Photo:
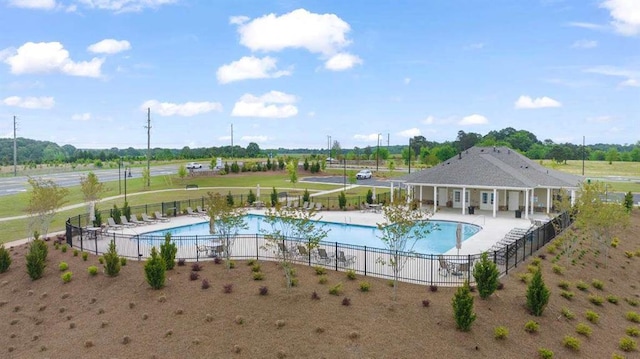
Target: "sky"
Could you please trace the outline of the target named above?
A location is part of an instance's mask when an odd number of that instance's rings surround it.
[[[224,146],[231,144],[245,146],[254,141],[262,148],[326,148],[329,137],[345,148],[408,143],[410,137],[421,135],[430,141],[454,141],[459,130],[483,134],[508,127],[530,131],[541,140],[550,139],[557,143],[604,143],[626,144],[640,142],[640,0],[326,0],[322,1],[176,0],[0,0],[0,137],[13,137],[14,115],[17,123],[17,136],[72,145],[79,148],[147,148],[147,108],[151,116],[151,147],[175,148]]]

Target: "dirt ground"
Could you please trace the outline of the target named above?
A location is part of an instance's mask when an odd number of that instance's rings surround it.
[[[350,281],[343,272],[327,271],[327,284],[321,284],[312,267],[296,266],[299,286],[286,290],[282,271],[275,262],[260,262],[265,279],[255,282],[246,261],[237,261],[234,269],[227,271],[224,265],[205,262],[197,280],[190,280],[191,265],[179,266],[168,272],[166,288],[153,291],[145,281],[142,262],[128,262],[117,277],[111,278],[104,275],[96,257],[90,255],[86,262],[70,250],[64,253],[50,246],[45,277],[31,282],[25,267],[26,246],[11,248],[13,263],[9,271],[0,276],[0,357],[5,358],[421,358],[538,358],[538,348],[548,348],[555,353],[554,357],[610,358],[613,352],[639,358],[638,352],[624,353],[617,346],[628,327],[640,327],[624,318],[628,311],[640,312],[624,298],[640,301],[639,278],[640,258],[627,258],[623,252],[640,250],[640,215],[635,213],[632,226],[620,236],[620,246],[609,250],[610,257],[604,269],[604,255],[597,255],[583,242],[586,253],[573,264],[564,256],[556,263],[567,269],[561,276],[551,271],[553,255],[547,253],[542,263],[545,281],[551,292],[550,302],[542,317],[532,317],[524,307],[526,286],[518,277],[528,269],[526,265],[520,266],[501,279],[505,287],[487,300],[482,300],[474,293],[477,318],[470,332],[464,333],[456,330],[450,303],[456,288],[439,287],[433,292],[430,287],[400,283],[397,302],[391,300],[392,290],[386,280],[360,276]],[[590,294],[601,296],[613,295],[619,298],[618,305],[606,301],[598,307],[587,300]],[[561,344],[567,334],[581,340],[580,350],[574,353]],[[62,261],[67,262],[74,278],[64,285],[57,265]],[[570,281],[574,298],[570,301],[561,297],[560,280]],[[578,323],[586,323],[594,329],[590,338],[577,334],[574,329]],[[540,323],[539,333],[529,334],[523,329],[529,319]],[[494,339],[494,329],[504,325],[510,332],[505,340]],[[599,323],[591,324],[585,318],[585,310],[593,310],[600,315]],[[343,282],[343,292],[337,296],[328,294],[330,286]],[[97,265],[101,272],[93,278],[86,273],[89,265]],[[580,279],[589,284],[588,291],[578,290],[574,284]],[[563,307],[575,313],[575,319],[567,319],[560,314]],[[590,284],[594,278],[604,282],[603,290],[594,289]],[[370,292],[360,292],[359,285],[364,280],[371,284]],[[211,287],[202,290],[202,279],[207,279]],[[232,284],[232,293],[224,293],[223,286]],[[269,288],[264,297],[258,293],[261,286]],[[342,305],[345,297],[351,301],[349,306]],[[310,298],[315,290],[320,299]],[[422,305],[426,298],[430,303],[427,308]]]

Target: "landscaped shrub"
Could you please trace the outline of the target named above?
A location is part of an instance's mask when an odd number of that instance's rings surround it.
[[[208,280],[207,279],[203,279],[201,284],[201,288],[204,289],[208,289],[210,286],[210,284]]]
[[[429,286],[429,290],[432,292],[437,292],[438,288],[438,286],[437,285],[433,285],[433,284]]]
[[[465,332],[470,330],[472,324],[476,318],[473,308],[474,299],[470,292],[468,281],[465,280],[463,286],[458,288],[453,298],[452,303],[454,318],[458,329]]]
[[[108,251],[103,255],[104,259],[104,265],[105,273],[109,276],[114,277],[112,276],[117,276],[120,270],[121,266],[120,259],[117,253],[116,248],[115,240],[111,240]]]
[[[264,286],[261,286],[259,289],[259,294],[263,296],[267,295],[268,293],[268,287]]]
[[[320,297],[315,290],[313,293],[312,291],[311,299],[315,300],[319,300],[320,298]]]
[[[633,298],[625,298],[625,301],[631,306],[636,307],[640,304],[640,300]]]
[[[565,268],[556,264],[555,263],[552,267],[552,269],[553,273],[561,275],[564,273]]]
[[[619,348],[622,350],[626,352],[635,351],[637,350],[637,343],[634,339],[624,336],[626,337],[621,338],[619,342]]]
[[[519,272],[518,277],[521,282],[526,284],[529,283],[529,282],[531,278],[531,274],[529,273],[520,273]]]
[[[535,333],[539,331],[539,324],[536,322],[532,320],[531,320],[527,322],[524,327],[525,331],[529,333]]]
[[[256,263],[251,266],[251,271],[254,272],[261,272],[261,265],[258,263]]]
[[[574,293],[570,291],[562,291],[560,295],[564,298],[568,300],[572,300],[573,296],[574,298]]]
[[[194,271],[201,271],[203,267],[202,266],[201,264],[197,263],[193,263],[191,267],[191,270]]]
[[[589,310],[588,309],[585,313],[585,316],[587,320],[595,324],[597,324],[599,320],[599,316],[596,312]]]
[[[199,274],[197,272],[193,272],[193,271],[191,272],[189,277],[191,281],[194,281],[199,279]]]
[[[151,250],[151,254],[150,258],[146,262],[144,268],[145,272],[145,276],[148,283],[153,289],[160,289],[164,287],[166,276],[166,264],[165,260],[161,257],[154,246]]]
[[[499,340],[506,339],[509,333],[507,328],[503,326],[499,326],[494,329],[494,338]]]
[[[104,264],[104,259],[102,256],[98,258],[98,260],[101,265]]]
[[[247,196],[247,202],[249,205],[253,205],[253,204],[256,200],[256,196],[250,188],[249,193]]]
[[[539,354],[541,359],[552,359],[554,355],[553,351],[550,350],[545,348],[539,348],[538,351]]]
[[[10,252],[4,247],[4,244],[0,244],[0,273],[4,273],[8,270],[10,266],[12,261]]]
[[[422,300],[422,306],[425,307],[429,307],[430,305],[430,301],[429,299],[426,299]]]
[[[323,275],[327,273],[327,271],[325,267],[319,266],[314,266],[313,268],[317,276],[318,275]]]
[[[565,290],[568,290],[571,285],[571,283],[565,280],[563,280],[558,283],[558,287],[559,287]]]
[[[618,237],[614,237],[611,243],[611,247],[616,248],[618,247],[619,243],[619,239]]]
[[[121,266],[126,266],[127,262],[127,258],[123,257],[120,257],[120,262]]]
[[[63,244],[60,248],[62,253],[66,253],[68,248],[66,244]]]
[[[343,287],[342,283],[338,283],[329,289],[329,294],[334,295],[339,295],[342,291],[342,287]]]
[[[228,284],[223,285],[223,292],[227,294],[231,293],[233,289],[233,285],[230,283]]]
[[[626,334],[633,337],[637,337],[640,336],[640,329],[636,327],[627,327],[626,330]]]
[[[595,278],[592,282],[592,286],[597,289],[602,290],[604,286],[604,284],[601,280],[597,280]]]
[[[45,242],[39,239],[34,239],[31,243],[28,254],[26,256],[26,261],[27,271],[29,275],[32,280],[37,280],[43,276],[46,265],[46,259],[48,252],[47,246]]]
[[[253,272],[253,279],[257,281],[263,280],[264,278],[264,273],[262,272]]]
[[[230,269],[236,268],[235,267],[235,261],[231,260],[230,259],[227,263],[227,267]]]
[[[586,324],[582,323],[579,323],[576,327],[576,333],[588,337],[590,336],[592,332],[592,328]]]
[[[338,201],[339,207],[341,210],[345,210],[347,202],[347,200],[346,195],[344,191],[341,191],[338,197]]]
[[[164,243],[160,245],[160,256],[165,262],[166,270],[170,270],[174,268],[175,264],[175,257],[177,253],[177,248],[176,244],[171,241],[171,233],[165,233],[165,239]]]
[[[347,270],[346,273],[347,278],[351,280],[355,280],[356,278],[356,274],[355,270],[349,269],[351,270]]]
[[[608,302],[614,304],[618,304],[619,300],[618,297],[617,297],[613,295],[607,295],[606,299],[607,299]]]
[[[549,300],[550,292],[547,288],[542,278],[542,274],[539,268],[533,275],[531,282],[528,286],[526,296],[527,300],[526,303],[527,307],[533,315],[537,316],[541,316]]]
[[[186,264],[186,260],[185,258],[182,258],[178,259],[177,265],[180,266],[185,266]]]
[[[74,249],[73,254],[74,257],[77,257],[79,253],[80,252],[76,249]]]
[[[498,282],[499,272],[495,263],[489,260],[487,252],[483,252],[480,261],[473,267],[473,276],[475,279],[480,297],[483,299],[487,298],[497,290]]]
[[[640,323],[640,316],[638,313],[631,311],[630,311],[626,313],[626,319],[632,322],[636,323]]]
[[[67,263],[63,261],[59,263],[59,269],[60,271],[64,271],[68,269],[68,267],[69,267]]]
[[[602,305],[604,302],[604,298],[596,295],[590,295],[589,294],[588,299],[592,304],[599,306],[603,306]]]
[[[98,271],[98,268],[95,266],[89,266],[87,270],[89,274],[89,275],[93,276],[97,275]]]
[[[368,204],[372,204],[373,202],[373,193],[371,189],[370,188],[367,192],[366,197],[366,203]]]
[[[87,261],[88,259],[88,254],[87,252],[83,252],[82,255],[82,257],[83,261]]]
[[[575,314],[568,309],[569,308],[563,307],[561,311],[561,313],[566,319],[570,319],[570,320],[575,318]]]
[[[347,297],[345,297],[344,299],[343,297],[342,304],[344,306],[349,306],[351,304],[351,300]]]
[[[371,286],[369,282],[364,281],[359,283],[359,287],[361,292],[367,292],[369,291]]]
[[[586,291],[588,288],[588,284],[582,281],[578,281],[576,284],[576,286],[579,290],[584,291]]]
[[[581,343],[579,339],[571,336],[565,336],[563,339],[563,345],[568,348],[574,351],[579,351]]]
[[[64,283],[67,283],[71,281],[72,277],[72,272],[68,271],[61,275],[61,277]]]

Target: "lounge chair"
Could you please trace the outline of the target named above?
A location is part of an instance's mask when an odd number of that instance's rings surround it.
[[[136,224],[131,222],[128,220],[127,219],[125,215],[121,215],[120,217],[121,223],[123,226],[128,227],[132,227],[136,226]]]
[[[439,255],[438,258],[439,263],[439,267],[438,270],[439,274],[446,276],[450,273],[451,269],[451,268],[450,264],[446,261],[442,255]],[[444,274],[442,274],[442,271],[444,271]]]
[[[186,210],[188,215],[191,216],[195,217],[198,216],[198,217],[203,215],[201,214],[196,212],[195,213],[191,207],[187,207]]]
[[[144,223],[154,223],[158,222],[156,220],[149,217],[146,213],[142,213],[141,216],[142,219]]]
[[[298,257],[301,259],[305,259],[309,258],[309,253],[307,249],[308,248],[303,245],[297,245],[297,246]]]
[[[351,256],[346,257],[343,251],[339,251],[338,254],[337,260],[338,264],[342,264],[341,265],[346,267],[352,265],[355,261],[356,256],[351,255]]]
[[[170,220],[169,218],[162,215],[159,211],[155,211],[154,213],[155,217],[156,220],[160,220],[162,222],[169,222]]]
[[[203,210],[201,206],[197,206],[196,209],[197,213],[201,215],[205,215],[207,214],[206,210]]]
[[[321,248],[319,248],[317,254],[317,261],[319,262],[323,262],[326,264],[332,262],[332,257],[329,257],[325,249]]]
[[[302,209],[306,209],[305,210],[309,208],[309,202],[305,201],[302,206]]]
[[[313,202],[309,202],[308,207],[304,209],[311,211],[312,209],[313,211],[315,207],[315,203]]]
[[[316,203],[315,204],[315,210],[318,211],[322,210],[323,206],[322,203],[318,202]]]
[[[137,225],[143,225],[146,224],[142,221],[140,221],[138,220],[136,215],[135,214],[131,216],[129,222],[134,224]]]
[[[117,224],[112,217],[109,217],[107,218],[108,228],[118,229],[122,229],[123,227],[123,225]]]

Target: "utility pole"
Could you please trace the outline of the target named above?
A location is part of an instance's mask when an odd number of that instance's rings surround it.
[[[233,125],[232,123],[230,128],[231,134],[231,157],[233,158],[234,147],[233,142]]]
[[[150,121],[150,108],[149,106],[148,111],[147,126],[144,128],[147,128],[147,135],[148,139],[147,150],[147,175],[148,173],[147,180],[147,187],[150,187],[150,176],[151,178],[150,171],[150,160],[151,156],[150,149],[150,132],[151,128]]]
[[[327,147],[328,153],[327,158],[330,159],[331,159],[331,136],[329,135],[327,136],[328,142],[326,143],[328,143]],[[331,165],[331,160],[329,162]]]
[[[408,157],[409,155],[408,166],[408,172],[410,175],[411,171],[411,161],[412,155],[411,157],[412,151],[411,142],[411,138],[409,138],[409,150]]]
[[[378,133],[377,140],[376,158],[376,171],[379,171],[379,157],[380,139],[381,133]]]
[[[16,138],[17,126],[16,121],[16,117],[14,114],[13,119],[13,146],[13,152],[14,172],[14,177],[17,176],[17,145]]]

